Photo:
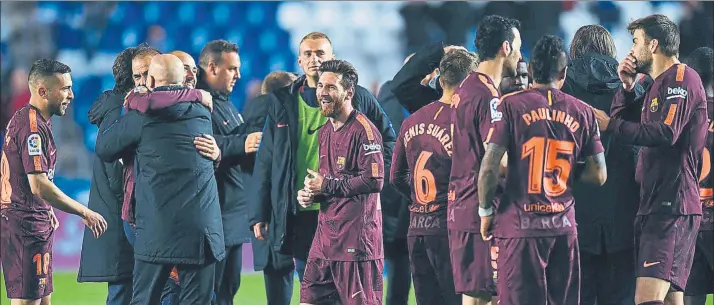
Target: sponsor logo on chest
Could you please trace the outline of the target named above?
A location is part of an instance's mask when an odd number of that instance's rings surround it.
[[[371,143],[367,144],[362,144],[363,150],[365,151],[365,155],[368,155],[380,152],[381,150],[381,145],[376,143]]]
[[[684,89],[680,87],[676,87],[674,88],[668,87],[667,90],[667,95],[666,99],[681,98],[685,100],[688,94],[687,90]]]

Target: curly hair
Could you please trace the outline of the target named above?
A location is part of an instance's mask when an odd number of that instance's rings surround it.
[[[134,83],[132,77],[132,59],[134,58],[137,48],[138,47],[129,47],[121,52],[116,58],[113,64],[112,69],[113,76],[115,81],[114,90],[124,94],[130,91],[134,87]]]
[[[578,29],[573,38],[570,48],[570,57],[574,59],[580,58],[589,53],[595,53],[615,58],[616,56],[616,48],[615,43],[610,33],[603,26],[595,24],[596,25],[586,25]]]
[[[497,56],[503,42],[506,41],[513,45],[515,37],[513,29],[520,29],[520,21],[496,15],[492,15],[484,18],[478,25],[476,36],[474,43],[477,50],[478,57],[480,61],[485,61],[493,59]]]
[[[563,42],[559,37],[552,35],[547,35],[540,38],[536,44],[532,52],[530,64],[534,82],[540,84],[547,84],[553,82],[566,67],[568,61]]]

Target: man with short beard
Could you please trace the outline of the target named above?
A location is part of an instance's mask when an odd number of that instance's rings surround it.
[[[292,85],[268,94],[268,109],[263,131],[266,141],[262,141],[255,165],[254,178],[256,184],[257,198],[252,204],[251,214],[249,222],[258,240],[266,240],[270,245],[270,253],[255,253],[254,257],[257,270],[261,270],[270,263],[275,268],[281,270],[290,270],[295,266],[301,278],[317,224],[319,202],[307,207],[300,207],[294,199],[298,189],[302,188],[301,179],[307,175],[307,169],[316,170],[319,163],[317,131],[329,120],[321,115],[316,90],[319,77],[318,68],[325,61],[335,59],[330,39],[323,33],[313,32],[304,36],[300,43],[298,61],[305,74],[297,79]],[[391,151],[396,138],[390,122],[372,94],[357,84],[352,102],[355,108],[363,113],[377,126],[384,139],[385,163],[391,163]],[[286,293],[292,293],[292,276],[288,271],[279,276],[271,277],[268,281],[279,282]]]
[[[53,182],[57,153],[57,149],[52,132],[52,116],[63,116],[74,98],[70,67],[58,61],[47,59],[41,59],[34,62],[30,71],[28,80],[31,96],[28,104],[16,111],[7,126],[8,133],[0,154],[0,237],[0,255],[5,281],[7,297],[12,305],[29,305],[50,304],[53,290],[52,263],[54,233],[59,225],[52,209],[56,208],[81,217],[83,221],[92,231],[94,238],[101,236],[107,230],[107,222],[102,216],[66,195]]]
[[[331,60],[323,63],[319,68],[320,75],[317,87],[321,115],[330,119],[319,131],[319,172],[307,169],[308,173],[303,182],[304,188],[297,192],[297,200],[301,207],[308,207],[319,198],[324,203],[320,208],[314,241],[310,249],[301,287],[300,304],[334,304],[353,305],[382,304],[383,287],[382,272],[384,265],[383,259],[382,228],[379,193],[383,185],[384,170],[381,135],[367,117],[353,108],[352,103],[358,78],[355,68],[349,63],[339,60]]]
[[[251,155],[257,151],[261,138],[262,132],[246,133],[244,119],[228,98],[240,76],[240,59],[237,45],[224,40],[214,40],[205,45],[199,56],[200,70],[197,87],[206,90],[212,95],[214,103],[211,117],[214,136],[221,153],[219,165],[215,172],[219,193],[226,251],[226,258],[216,263],[215,284],[216,301],[219,305],[231,304],[240,286],[240,279],[242,267],[242,245],[250,241],[251,233],[248,229],[247,208],[249,198],[248,187],[250,173],[245,168],[252,166],[253,159]],[[212,144],[212,139],[197,137],[194,144],[199,148],[209,148]]]
[[[640,204],[635,221],[636,286],[635,305],[683,304],[683,293],[692,265],[697,235],[702,215],[702,208],[698,181],[703,149],[706,143],[707,125],[707,107],[706,96],[700,77],[694,70],[678,61],[680,37],[677,25],[664,15],[655,14],[631,22],[627,28],[633,35],[633,46],[629,55],[619,64],[618,73],[623,83],[622,89],[616,94],[611,110],[612,119],[603,111],[594,108],[600,128],[622,142],[641,146],[635,177],[641,184]],[[637,72],[649,74],[654,81],[647,92],[642,106],[634,103],[634,93],[635,77]],[[643,109],[640,122],[629,122],[617,117],[624,113],[637,110],[631,108]]]
[[[489,142],[493,128],[492,123],[501,118],[496,109],[501,95],[497,89],[503,76],[516,76],[517,62],[521,57],[520,21],[494,15],[485,17],[479,24],[475,42],[480,62],[475,72],[471,73],[456,90],[453,98],[452,107],[456,108],[452,113],[454,148],[452,157],[459,165],[451,167],[447,219],[456,292],[463,293],[463,304],[489,304],[496,293],[494,278],[496,274],[491,253],[495,254],[498,248],[492,241],[483,241],[480,235],[479,204],[478,192],[474,179],[478,174],[480,165],[485,152],[485,143]]]

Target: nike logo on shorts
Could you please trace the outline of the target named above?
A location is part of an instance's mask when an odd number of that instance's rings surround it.
[[[653,266],[662,263],[660,262],[654,262],[648,263],[646,260],[643,264],[643,265],[645,268]]]

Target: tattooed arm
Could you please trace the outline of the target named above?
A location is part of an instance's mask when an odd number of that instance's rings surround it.
[[[606,182],[607,178],[607,173],[606,164],[605,160],[604,153],[601,152],[586,158],[585,169],[580,178],[581,181],[594,184],[601,186]]]
[[[483,161],[482,161],[479,173],[477,186],[479,199],[479,206],[483,209],[490,209],[493,205],[493,199],[494,199],[500,175],[501,167],[501,162],[506,152],[506,148],[490,142],[487,147]]]

